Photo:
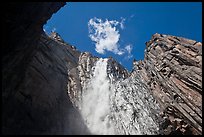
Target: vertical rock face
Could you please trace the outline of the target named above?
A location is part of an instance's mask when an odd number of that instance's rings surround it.
[[[104,59],[93,56],[87,52],[82,53],[72,46],[64,42],[58,33],[53,32],[48,37],[42,30],[42,26],[51,16],[55,12],[66,3],[7,3],[5,13],[3,17],[5,25],[5,37],[3,46],[2,67],[2,132],[4,134],[201,134],[202,132],[202,61],[202,43],[187,39],[168,35],[155,34],[150,41],[146,43],[145,58],[143,61],[134,61],[131,74],[113,58],[108,58]]]
[[[78,58],[81,53],[74,48],[58,40],[54,37],[45,35],[42,29],[43,25],[51,16],[55,12],[66,3],[48,2],[43,3],[6,3],[4,6],[5,14],[3,14],[3,22],[6,27],[3,27],[5,36],[2,46],[2,89],[2,134],[87,134],[89,133],[84,124],[80,114],[73,106],[67,94],[67,79],[68,81],[67,71],[73,67],[77,66]]]
[[[35,52],[38,44],[38,41],[43,31],[42,28],[46,21],[51,17],[53,13],[57,12],[65,3],[44,2],[40,3],[34,2],[25,2],[21,3],[11,2],[2,4],[3,14],[2,13],[3,23],[3,32],[4,32],[2,48],[2,62],[3,66],[2,70],[4,75],[3,76],[3,88],[6,87],[6,89],[2,91],[8,90],[13,91],[16,89],[9,89],[7,87],[13,88],[19,85],[17,81],[21,82],[20,81],[23,76],[24,69],[26,68],[26,64],[30,61],[30,59]],[[8,86],[7,83],[11,84],[10,81],[16,81],[13,86]],[[16,73],[12,73],[14,69]]]
[[[146,43],[147,47],[146,48],[144,61],[135,61],[133,74],[135,73],[141,77],[148,87],[156,99],[159,103],[162,109],[161,118],[162,116],[164,122],[162,127],[164,134],[201,134],[202,130],[202,65],[202,43],[193,40],[167,35],[155,34],[150,41]]]
[[[3,118],[3,131],[7,134],[88,134],[88,131],[83,123],[80,113],[74,108],[68,97],[67,92],[67,82],[68,78],[67,71],[73,67],[77,66],[78,58],[80,54],[77,50],[68,45],[54,39],[50,38],[43,33],[38,44],[39,47],[37,48],[35,53],[27,65],[24,73],[24,77],[12,97],[9,98],[7,103],[4,99]]]

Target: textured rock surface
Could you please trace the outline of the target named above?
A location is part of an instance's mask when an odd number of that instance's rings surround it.
[[[149,42],[146,43],[145,57],[144,61],[134,61],[134,69],[132,74],[137,73],[141,77],[148,87],[153,94],[156,99],[159,103],[162,109],[161,115],[164,121],[162,128],[164,129],[164,134],[201,134],[202,130],[202,43],[193,40],[167,35],[154,34]]]
[[[141,80],[138,76],[131,76],[126,79],[117,81],[115,85],[114,86],[114,94],[112,99],[113,101],[112,105],[113,109],[113,112],[115,116],[115,120],[118,134],[134,135],[136,134],[141,135],[148,134],[146,135],[159,134],[160,132],[159,127],[160,119],[159,115],[158,115],[160,111],[160,108],[158,104],[150,93],[150,92],[146,86]]]
[[[3,116],[5,119],[3,119],[3,132],[11,134],[83,134],[88,134],[88,131],[83,123],[80,113],[74,108],[68,97],[67,92],[67,80],[68,78],[67,71],[73,67],[77,65],[78,57],[80,53],[74,49],[70,46],[59,42],[52,39],[47,36],[42,34],[42,35],[39,41],[37,50],[30,61],[27,65],[25,72],[24,77],[20,85],[15,91],[17,93],[13,93],[13,97],[8,100],[13,102],[5,102],[8,104],[2,104],[6,106],[3,111]],[[10,119],[6,119],[7,117]]]
[[[24,72],[24,68],[26,68],[26,64],[29,62],[37,47],[38,41],[43,31],[42,28],[46,22],[52,15],[54,13],[60,9],[65,3],[44,2],[44,3],[31,2],[17,3],[13,2],[11,3],[5,3],[1,5],[3,10],[2,18],[3,22],[3,32],[5,32],[3,38],[2,50],[2,54],[3,74],[4,72],[3,80],[5,84],[7,83],[11,84],[10,81],[16,81],[13,86],[10,86],[11,88],[16,87],[20,81],[21,77],[23,77],[22,73]],[[14,75],[11,71],[15,70]],[[8,89],[12,91],[15,89]],[[3,89],[4,85],[3,83]]]
[[[78,56],[81,54],[75,48],[64,43],[55,37],[52,36],[59,36],[54,32],[50,37],[46,36],[42,30],[43,25],[51,16],[55,12],[65,4],[63,3],[6,3],[5,8],[4,20],[6,24],[5,29],[5,41],[3,45],[2,64],[3,69],[2,86],[2,134],[87,134],[89,133],[84,124],[80,114],[73,106],[67,94],[67,82],[68,78],[67,71],[73,67],[77,66]]]

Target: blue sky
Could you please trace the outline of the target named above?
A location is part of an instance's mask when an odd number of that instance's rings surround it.
[[[91,52],[94,56],[103,57],[103,58],[112,56],[114,58],[130,71],[132,67],[132,63],[133,59],[142,60],[144,57],[145,42],[149,41],[152,35],[156,33],[173,35],[187,38],[202,42],[202,2],[68,2],[65,6],[60,9],[43,27],[46,32],[49,33],[53,30],[59,33],[66,42],[77,47],[82,52],[86,51]]]

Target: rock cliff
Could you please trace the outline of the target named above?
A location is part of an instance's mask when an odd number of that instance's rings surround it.
[[[73,46],[68,44],[62,39],[58,33],[54,32],[49,36],[42,31],[42,26],[51,16],[54,13],[62,7],[66,3],[46,3],[7,3],[4,16],[3,15],[5,36],[3,43],[2,66],[2,134],[202,134],[202,43],[188,39],[174,36],[158,34],[154,34],[151,39],[146,44],[145,56],[144,60],[133,62],[133,69],[130,73],[120,64],[112,58],[101,58],[93,56],[87,52],[82,53]]]
[[[4,6],[5,14],[3,14],[4,28],[4,34],[2,52],[2,121],[2,134],[90,134],[84,124],[80,113],[73,106],[67,94],[67,69],[77,66],[77,62],[79,53],[74,47],[68,46],[60,41],[57,41],[54,34],[50,37],[45,34],[42,29],[43,25],[52,15],[54,13],[60,9],[65,3],[48,2],[42,3],[26,3],[6,3]]]
[[[158,34],[154,34],[151,40],[146,43],[145,58],[143,61],[134,61],[134,67],[132,75],[136,74],[140,76],[146,84],[156,99],[159,103],[162,109],[161,113],[161,117],[163,117],[163,122],[164,134],[201,134],[202,130],[202,43],[192,40],[180,37]]]

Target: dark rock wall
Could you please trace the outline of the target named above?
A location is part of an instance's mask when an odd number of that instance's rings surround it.
[[[42,27],[51,16],[55,12],[65,4],[63,3],[36,3],[32,2],[18,3],[12,2],[14,3],[7,3],[1,4],[3,11],[3,30],[4,34],[3,36],[2,53],[2,65],[3,81],[2,85],[4,98],[7,98],[9,96],[6,94],[12,94],[18,86],[24,76],[24,72],[28,63],[32,57],[37,47],[38,41],[42,32],[43,32]],[[10,82],[14,80],[16,82]]]
[[[4,5],[6,7],[4,16],[2,17],[5,24],[5,37],[2,49],[2,79],[2,134],[88,134],[88,131],[85,126],[78,111],[72,106],[67,94],[67,71],[76,65],[78,60],[79,52],[73,47],[56,40],[52,37],[48,37],[42,30],[43,25],[52,15],[54,13],[62,7],[65,3],[50,3],[8,3]]]

